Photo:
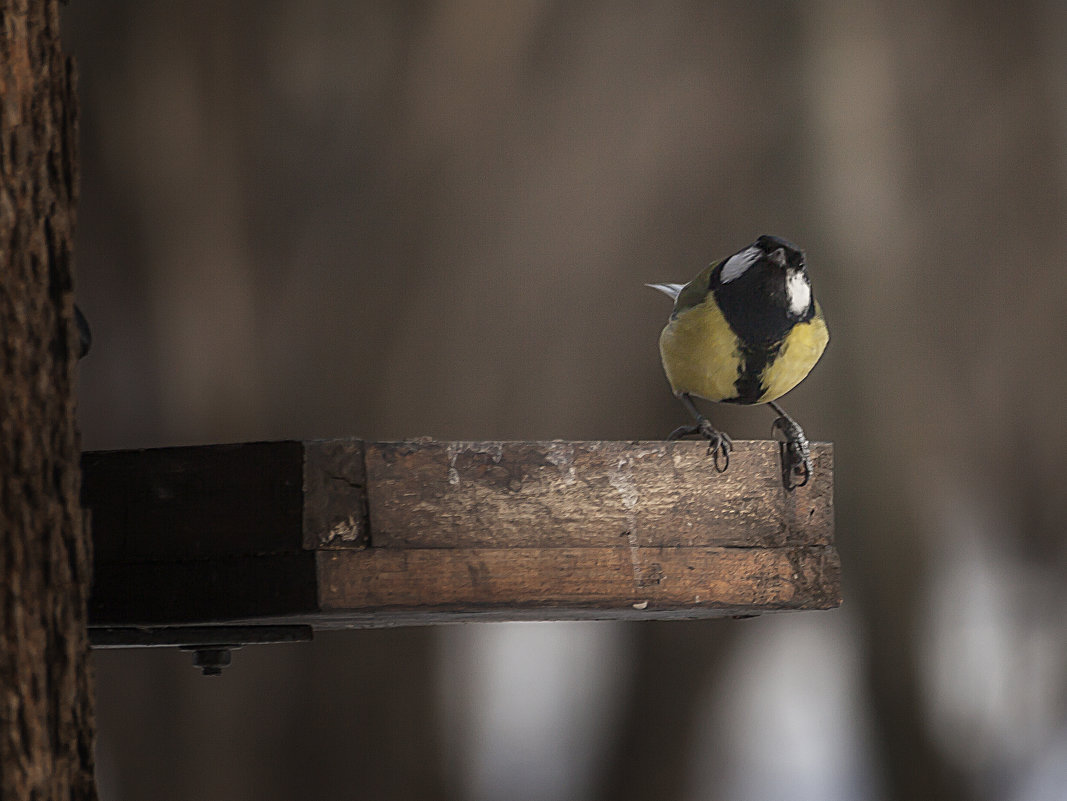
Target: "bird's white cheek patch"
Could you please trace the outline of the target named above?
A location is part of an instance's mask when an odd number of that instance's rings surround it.
[[[811,289],[810,284],[805,274],[799,272],[795,272],[788,275],[786,285],[790,313],[796,317],[802,316],[807,310],[811,302]]]
[[[746,249],[730,257],[723,266],[720,276],[721,283],[727,283],[739,277],[754,263],[761,257],[762,251],[758,248],[754,246]]]

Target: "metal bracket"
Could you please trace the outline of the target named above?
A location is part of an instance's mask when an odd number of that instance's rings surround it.
[[[217,676],[230,664],[232,650],[251,644],[268,644],[311,641],[314,635],[310,625],[221,625],[217,626],[111,627],[89,627],[90,645],[95,648],[110,648],[176,647],[193,652],[193,663],[206,676]]]

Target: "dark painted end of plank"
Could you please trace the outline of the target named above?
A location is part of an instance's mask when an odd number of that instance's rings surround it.
[[[470,619],[685,618],[833,607],[840,603],[840,568],[833,542],[833,452],[830,444],[813,443],[814,473],[809,485],[789,493],[782,487],[778,445],[773,442],[737,442],[728,472],[717,474],[702,442],[471,442],[333,440],[243,444],[84,454],[84,499],[91,512],[96,553],[95,584],[90,606],[92,625],[162,625],[280,621],[329,627],[431,623]]]

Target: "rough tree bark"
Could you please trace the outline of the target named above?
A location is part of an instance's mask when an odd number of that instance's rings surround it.
[[[0,0],[0,649],[0,797],[6,801],[29,799],[94,799],[92,698],[85,624],[90,565],[87,522],[80,506],[79,446],[74,413],[74,343],[71,259],[77,175],[74,62],[61,52],[57,0]]]

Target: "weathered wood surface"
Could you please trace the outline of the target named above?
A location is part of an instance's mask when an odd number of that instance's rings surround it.
[[[597,608],[622,604],[636,607],[679,608],[706,605],[792,609],[801,608],[834,592],[835,563],[827,546],[778,548],[632,547],[561,548],[423,549],[405,551],[383,548],[326,554],[319,562],[320,601],[326,610],[437,607],[456,609],[500,606],[560,608]]]
[[[696,443],[638,442],[449,442],[367,443],[366,462],[369,501],[373,511],[374,544],[386,547],[580,547],[615,546],[623,535],[636,546],[750,546],[779,547],[791,544],[830,544],[832,535],[831,474],[829,448],[816,448],[815,476],[810,485],[791,493],[782,488],[778,449],[771,443],[739,443],[726,473],[714,473],[705,448]]]
[[[331,440],[250,444],[84,454],[85,500],[93,514],[98,568],[91,610],[94,625],[153,625],[234,622],[308,622],[320,627],[386,625],[472,619],[659,618],[749,614],[773,610],[829,608],[839,603],[839,562],[833,545],[832,446],[815,443],[813,481],[791,493],[782,487],[779,448],[774,442],[737,442],[726,474],[717,473],[700,442],[472,442]]]
[[[62,49],[58,2],[0,2],[0,589],[0,800],[15,801],[46,799],[94,801],[94,703],[86,624],[91,555],[88,526],[79,503],[78,441],[75,384],[77,330],[74,315],[72,268],[79,167],[75,63]]]

